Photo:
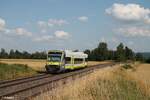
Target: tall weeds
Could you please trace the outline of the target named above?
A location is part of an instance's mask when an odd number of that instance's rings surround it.
[[[135,80],[131,80],[124,70],[117,69],[113,70],[110,68],[108,68],[103,70],[94,72],[93,74],[84,77],[84,78],[76,80],[75,82],[71,82],[68,84],[62,87],[56,89],[51,92],[48,92],[39,96],[34,99],[39,100],[150,100],[150,96],[149,96],[143,92],[143,91],[140,87]]]

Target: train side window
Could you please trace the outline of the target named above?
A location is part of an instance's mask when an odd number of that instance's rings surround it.
[[[69,57],[65,57],[65,64],[71,64],[71,58]]]
[[[82,64],[83,63],[83,59],[79,58],[75,58],[74,60],[74,64]]]

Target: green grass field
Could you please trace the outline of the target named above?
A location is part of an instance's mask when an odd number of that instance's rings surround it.
[[[0,80],[5,80],[14,79],[27,76],[31,76],[37,74],[37,72],[30,67],[26,66],[28,65],[18,64],[8,64],[0,63]]]

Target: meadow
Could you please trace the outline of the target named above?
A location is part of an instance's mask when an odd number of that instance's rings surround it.
[[[27,65],[33,69],[39,71],[44,71],[45,70],[46,60],[42,60],[30,59],[0,59],[0,63],[13,64],[20,64]],[[94,65],[107,63],[111,61],[100,61],[102,62],[94,61],[88,61],[88,66]]]
[[[130,67],[129,69],[125,69],[124,67],[118,65],[114,67],[110,67],[98,70],[93,73],[75,81],[71,81],[67,84],[57,88],[49,92],[44,93],[40,95],[35,98],[32,99],[37,100],[150,100],[150,85],[148,82],[150,79],[148,77],[150,74],[150,65],[148,64],[136,64],[134,65],[130,65]],[[142,79],[144,78],[142,77],[147,77],[147,78]]]
[[[52,91],[44,93],[40,95],[35,98],[32,99],[37,100],[101,100],[150,100],[150,77],[149,79],[150,73],[150,64],[146,64],[136,63],[134,64],[117,65],[113,67],[109,67],[95,71],[95,72],[84,77],[76,80],[77,81],[70,81],[67,84],[57,88]],[[45,71],[44,67],[46,63],[46,60],[42,60],[24,59],[0,59],[0,80],[16,79],[17,78],[29,76],[36,75],[38,71]],[[88,64],[89,66],[92,65],[102,64],[110,62],[110,61],[99,62],[89,61]]]
[[[37,74],[37,72],[33,69],[32,68],[27,66],[28,65],[18,64],[13,64],[9,65],[11,64],[0,63],[0,80],[5,80],[14,79],[22,77],[32,76]]]
[[[19,78],[23,77],[32,76],[38,74],[42,72],[46,72],[45,71],[46,60],[42,60],[30,59],[0,59],[0,80],[6,80]],[[106,63],[109,61],[101,62],[92,61],[88,62],[88,64],[89,66],[94,65]]]
[[[0,59],[0,63],[13,64],[21,64],[26,65],[30,67],[35,70],[44,70],[44,67],[46,63],[46,60],[42,60],[30,59]]]

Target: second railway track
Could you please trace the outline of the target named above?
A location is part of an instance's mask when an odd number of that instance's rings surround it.
[[[0,83],[0,99],[6,99],[8,98],[13,100],[19,99],[17,100],[29,99],[29,98],[39,94],[43,92],[48,91],[60,85],[59,83],[65,84],[67,81],[67,79],[71,78],[72,80],[76,78],[76,77],[80,77],[90,73],[94,71],[93,70],[100,68],[103,68],[108,66],[112,66],[116,64],[117,63],[107,63],[105,64],[93,65],[92,67],[88,67],[84,69],[74,71],[62,74],[54,75],[53,76],[48,74],[44,74],[36,76],[25,78],[14,80],[7,81],[1,82]]]

